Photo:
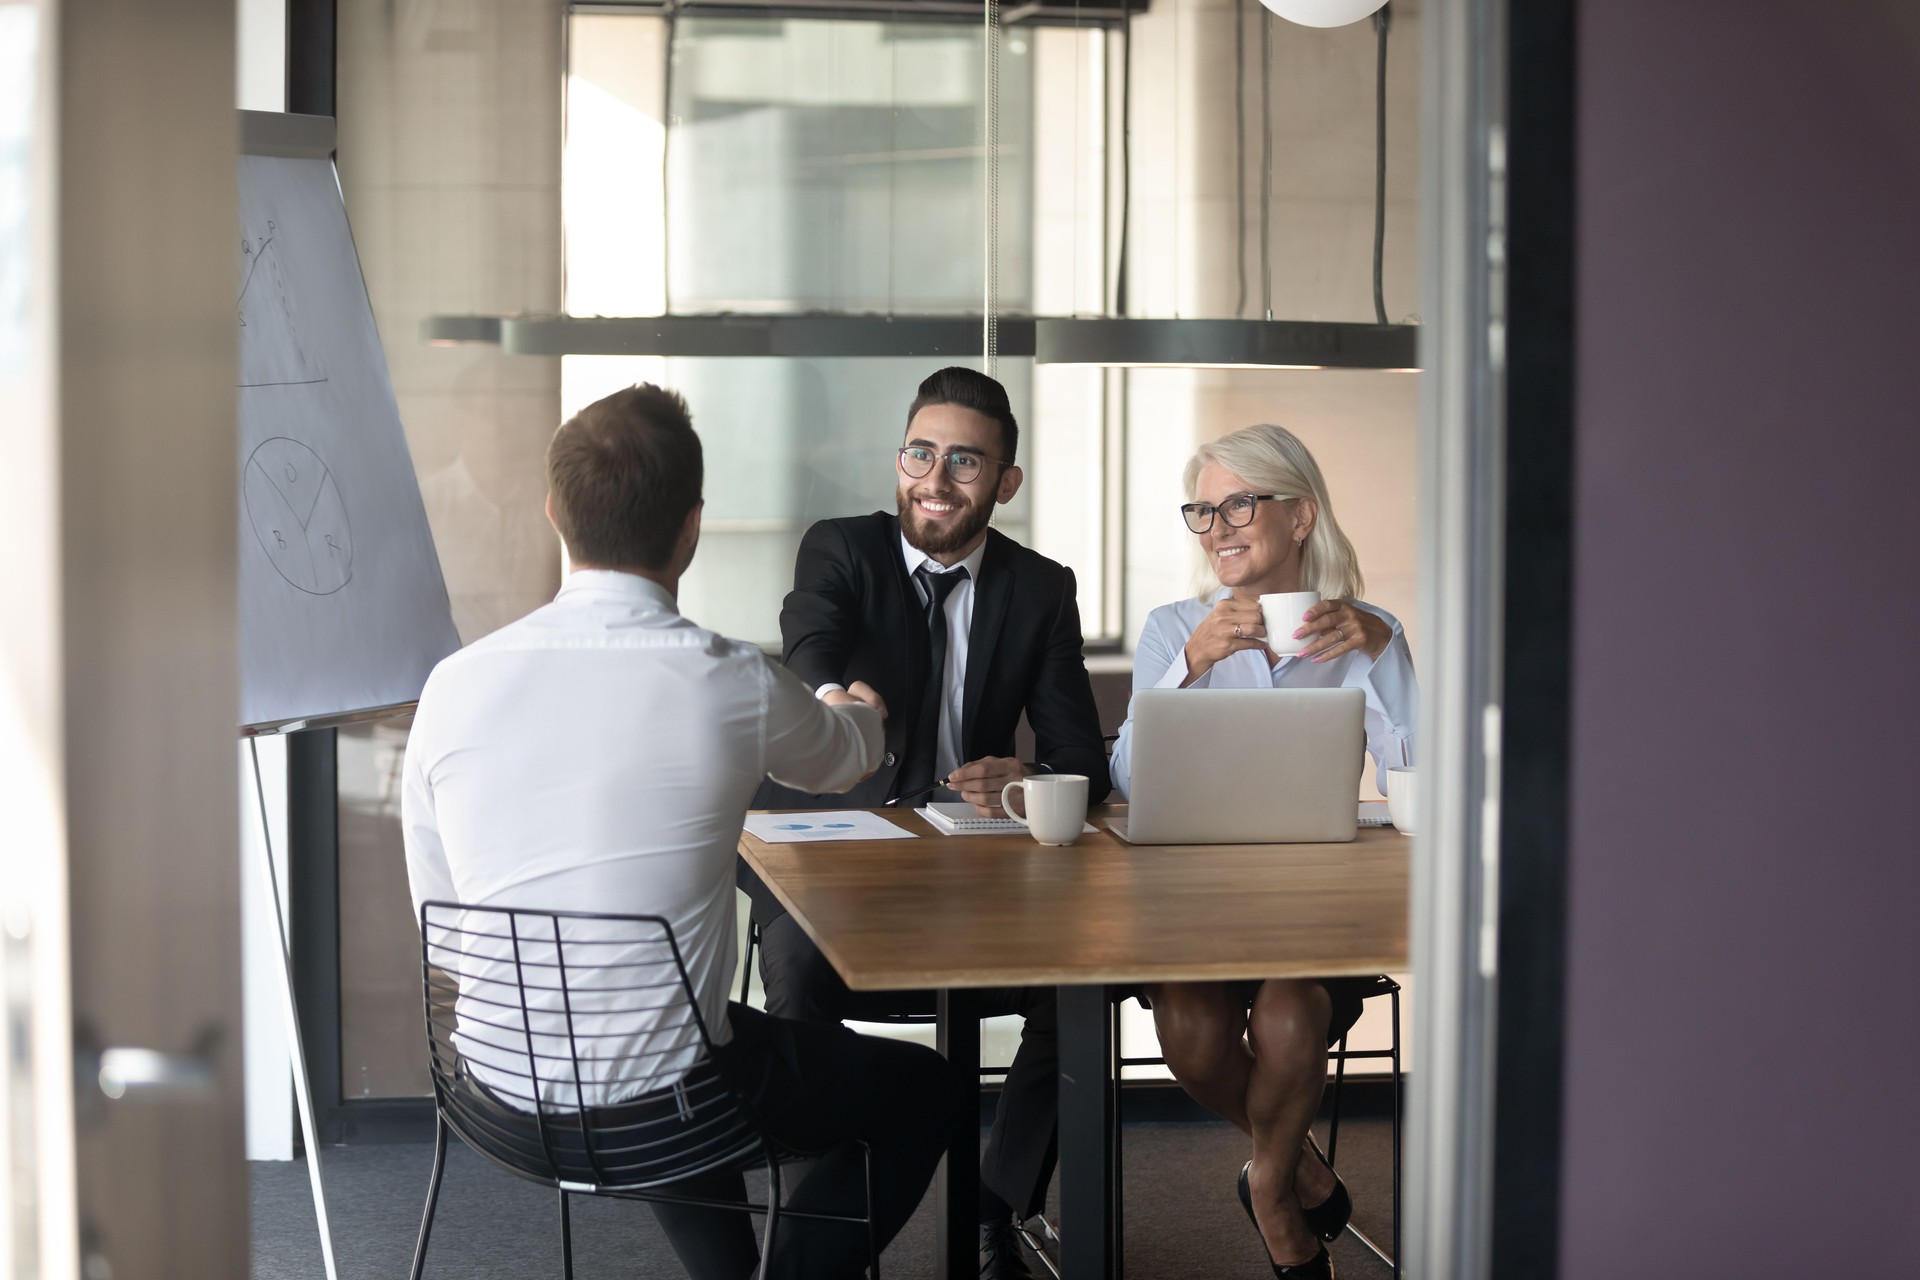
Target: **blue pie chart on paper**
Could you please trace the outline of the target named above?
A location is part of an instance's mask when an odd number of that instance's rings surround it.
[[[785,831],[802,831],[812,829],[811,824],[789,823],[787,824],[777,824],[775,829]]]

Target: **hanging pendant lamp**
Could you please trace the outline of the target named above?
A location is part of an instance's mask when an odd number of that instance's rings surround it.
[[[1259,0],[1263,5],[1277,16],[1300,25],[1323,28],[1345,26],[1362,20],[1383,7],[1387,0]]]

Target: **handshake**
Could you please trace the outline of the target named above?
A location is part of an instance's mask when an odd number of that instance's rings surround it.
[[[849,688],[828,690],[822,695],[821,700],[830,706],[859,704],[869,706],[878,711],[884,720],[888,713],[884,698],[866,682],[855,680]]]
[[[1005,817],[1000,801],[1003,785],[1026,776],[1027,770],[1018,760],[1011,758],[988,757],[962,765],[937,784],[954,790],[983,817]],[[821,701],[831,706],[865,704],[878,711],[884,719],[888,714],[884,698],[866,682],[856,680],[846,689],[829,689],[821,695]],[[902,802],[916,797],[914,793],[897,797]]]

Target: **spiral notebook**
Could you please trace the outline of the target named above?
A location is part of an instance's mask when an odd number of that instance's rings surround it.
[[[939,832],[946,835],[969,834],[1019,834],[1026,832],[1026,827],[1015,818],[987,818],[979,816],[973,805],[963,802],[937,802],[916,808],[916,812],[925,819]],[[1082,833],[1097,833],[1097,828],[1090,824],[1084,824]]]

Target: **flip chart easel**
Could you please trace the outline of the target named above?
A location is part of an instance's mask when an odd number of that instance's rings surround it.
[[[248,734],[247,742],[260,829],[262,855],[260,859],[278,933],[280,964],[277,969],[288,1039],[287,1049],[294,1085],[298,1116],[301,1127],[327,1280],[338,1280],[320,1158],[318,1136],[295,994],[290,941],[272,848],[272,822],[266,800],[258,749],[258,734]]]
[[[398,715],[414,705],[432,667],[460,644],[334,166],[335,128],[331,118],[241,111],[237,177],[240,223],[235,321],[238,346],[240,733],[248,739],[266,877],[280,942],[279,985],[287,1021],[288,1051],[328,1280],[337,1280],[315,1116],[296,1003],[289,932],[280,894],[256,737]]]

